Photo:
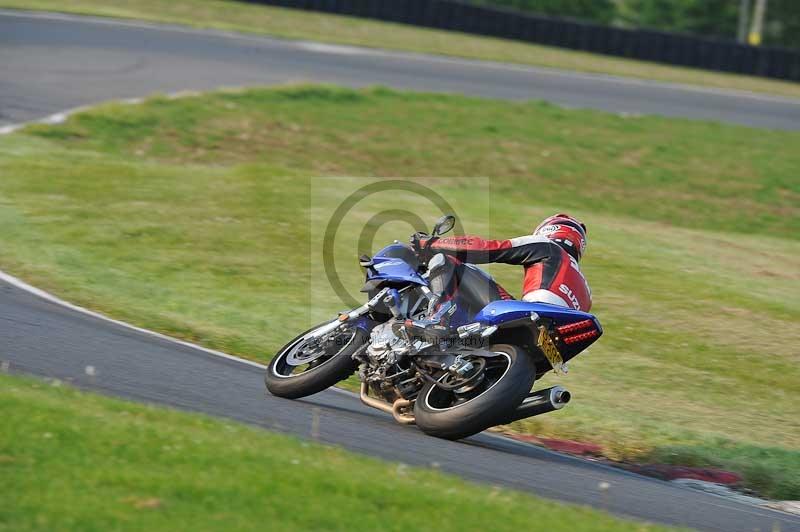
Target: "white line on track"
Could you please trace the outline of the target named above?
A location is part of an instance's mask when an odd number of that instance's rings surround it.
[[[422,53],[397,51],[378,48],[370,48],[352,45],[331,44],[299,40],[263,35],[253,35],[223,30],[194,28],[172,24],[118,19],[95,16],[74,15],[59,13],[0,9],[0,15],[10,17],[51,20],[128,27],[188,34],[221,37],[246,42],[277,45],[319,53],[347,55],[368,55],[411,60],[443,63],[464,66],[507,70],[602,82],[609,82],[634,86],[672,89],[688,92],[702,93],[734,98],[746,98],[760,101],[796,105],[800,105],[800,99],[770,95],[743,90],[705,87],[674,82],[659,81],[597,73],[588,73],[564,70],[548,67],[532,66],[491,61],[442,56]],[[718,72],[722,75],[730,73]]]
[[[47,124],[52,125],[62,123],[71,115],[88,109],[92,106],[79,106],[55,113],[33,121],[7,125],[0,128],[0,135],[4,135],[12,133],[28,125],[37,123],[42,124]]]
[[[0,270],[0,280],[19,289],[52,303],[76,312],[155,338],[200,351],[204,353],[234,361],[263,370],[268,369],[265,365],[257,362],[232,355],[136,326],[68,302],[50,293],[35,287],[12,275]],[[62,123],[73,114],[87,110],[93,107],[92,105],[83,105],[55,113],[34,121],[12,124],[0,127],[0,136],[12,133],[28,125],[37,123],[50,124]],[[166,94],[167,98],[189,97],[200,93],[192,91],[179,91]],[[329,390],[357,399],[359,394],[332,386]],[[133,105],[144,103],[145,98],[128,98],[117,102]],[[227,90],[239,90],[239,88],[233,87]]]
[[[33,286],[12,275],[0,270],[0,281],[4,282],[37,297],[62,307],[127,329],[161,340],[200,351],[206,354],[231,360],[266,371],[267,366],[256,362],[181,340],[118,320],[88,309],[68,302],[48,292]],[[504,436],[500,434],[484,431],[482,434],[491,438],[503,440],[506,444],[523,447],[530,445]],[[537,446],[542,452],[577,462],[585,463],[586,461],[578,457],[560,453],[546,448]],[[338,387],[331,387],[325,391],[332,391],[360,401],[358,394]],[[604,464],[593,462],[599,471],[607,470],[619,473],[620,469]],[[639,476],[632,473],[628,473],[634,476]]]
[[[265,365],[219,351],[211,349],[189,342],[181,340],[118,320],[109,317],[80,306],[70,303],[50,293],[35,287],[14,276],[0,270],[0,280],[40,298],[70,310],[102,320],[127,329],[176,344],[198,350],[208,354],[232,360],[261,369],[266,369]]]

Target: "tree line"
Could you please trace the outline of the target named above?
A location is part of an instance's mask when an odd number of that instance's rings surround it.
[[[665,31],[735,39],[738,31],[741,0],[470,0],[472,3],[508,7],[545,15],[580,19],[601,24],[632,28],[647,28]],[[768,0],[763,29],[763,45],[800,48],[800,0]],[[748,13],[752,15],[754,0],[750,0]]]

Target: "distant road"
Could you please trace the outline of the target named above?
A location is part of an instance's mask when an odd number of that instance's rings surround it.
[[[225,358],[136,331],[65,308],[21,289],[9,279],[0,281],[0,360],[10,363],[10,370],[58,378],[109,394],[211,414],[305,437],[310,435],[314,412],[318,413],[318,437],[322,441],[374,456],[421,466],[432,466],[474,480],[528,491],[544,497],[593,506],[624,516],[715,531],[800,531],[800,518],[685,488],[484,433],[457,443],[430,438],[413,427],[398,426],[387,414],[365,407],[349,393],[332,390],[296,402],[265,395],[261,369],[251,363]],[[672,107],[689,115],[703,111],[702,99],[715,101],[718,112],[733,101],[763,108],[783,104],[785,116],[797,106],[764,100],[720,95],[567,74],[431,58],[335,49],[315,45],[166,28],[140,27],[108,22],[0,14],[0,111],[7,123],[34,119],[69,108],[108,99],[141,96],[152,92],[303,80],[320,80],[358,85],[376,83],[402,87],[450,91],[511,98],[550,98],[562,102],[617,110],[657,112],[655,100],[643,96],[649,93],[671,94]],[[85,375],[87,365],[96,368],[92,376]],[[607,99],[592,93],[604,89]],[[599,489],[602,482],[610,484],[607,491]],[[625,107],[625,91],[632,96]]]
[[[800,129],[800,100],[677,85],[506,64],[347,47],[148,24],[58,15],[0,11],[0,124],[31,120],[72,107],[115,98],[138,97],[158,91],[309,81],[336,83],[349,86],[383,85],[405,89],[450,92],[513,100],[540,99],[571,107],[599,109],[616,112],[650,114],[712,120],[777,129]]]

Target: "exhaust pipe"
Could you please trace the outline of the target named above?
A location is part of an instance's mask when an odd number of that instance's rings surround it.
[[[367,383],[362,381],[360,391],[360,398],[362,402],[368,406],[381,410],[392,415],[398,423],[406,425],[415,424],[415,419],[413,415],[401,413],[400,409],[410,407],[412,402],[405,399],[398,399],[391,405],[387,402],[368,396],[369,389]]]
[[[405,414],[401,412],[401,408],[402,409],[408,408],[412,406],[412,401],[400,398],[395,401],[392,405],[392,414],[394,418],[397,422],[401,424],[408,425],[415,424],[415,417],[410,414]]]
[[[510,423],[522,419],[539,415],[563,408],[570,401],[571,397],[571,393],[560,385],[530,393],[508,418],[504,423]]]

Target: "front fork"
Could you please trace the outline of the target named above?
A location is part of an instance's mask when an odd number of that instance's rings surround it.
[[[351,311],[340,313],[337,319],[307,335],[304,339],[318,342],[330,334],[347,326],[351,326],[355,320],[364,316],[378,305],[386,296],[390,289],[385,288],[379,292],[365,304]],[[356,322],[356,326],[363,326],[362,323]]]

